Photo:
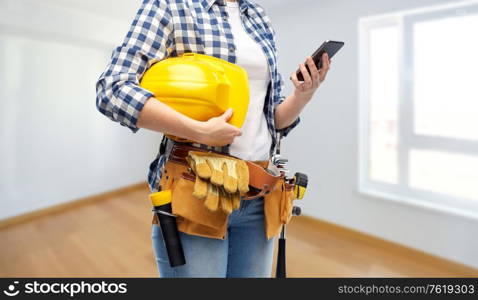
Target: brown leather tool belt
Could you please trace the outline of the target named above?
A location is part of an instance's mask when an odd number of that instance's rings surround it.
[[[276,185],[277,182],[282,176],[276,176],[266,171],[268,161],[245,161],[249,170],[249,181],[250,191],[241,199],[248,200],[264,196],[270,193]],[[192,146],[188,144],[174,143],[170,153],[168,159],[173,162],[189,166],[186,158],[188,155],[189,151],[195,151],[216,153],[238,159],[238,158],[230,155],[226,155],[212,150],[207,150]],[[184,173],[183,176],[188,177],[193,176],[195,179],[195,173],[194,175],[190,169],[190,173]]]

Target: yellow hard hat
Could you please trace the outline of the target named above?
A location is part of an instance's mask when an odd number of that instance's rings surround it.
[[[229,108],[233,108],[233,114],[228,123],[240,128],[244,123],[248,109],[249,101],[249,87],[247,73],[242,67],[224,60],[211,56],[194,53],[186,53],[181,56],[165,59],[155,64],[148,69],[141,80],[140,86],[153,93],[155,98],[181,113],[198,121],[205,121],[222,114]],[[173,136],[177,140],[181,140]]]

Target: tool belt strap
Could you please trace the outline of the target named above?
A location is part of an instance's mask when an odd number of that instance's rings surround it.
[[[266,171],[269,161],[245,161],[249,170],[249,186],[253,188],[243,198],[244,200],[248,200],[260,197],[266,195],[272,191],[276,184],[282,177],[273,175]],[[238,158],[230,155],[226,155],[212,150],[206,150],[186,144],[182,144],[175,142],[171,150],[168,159],[170,161],[188,166],[189,165],[186,159],[190,151],[210,152],[232,157],[238,159]],[[193,174],[184,174],[187,176],[191,176]]]

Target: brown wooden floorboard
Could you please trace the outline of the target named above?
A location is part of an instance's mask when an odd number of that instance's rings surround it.
[[[0,277],[157,277],[157,272],[151,246],[150,233],[151,214],[147,188],[143,185],[133,189],[127,189],[121,193],[111,193],[92,201],[10,225],[0,229]],[[385,241],[306,217],[294,217],[289,226],[287,247],[288,261],[288,277],[439,277],[478,276],[478,270]]]

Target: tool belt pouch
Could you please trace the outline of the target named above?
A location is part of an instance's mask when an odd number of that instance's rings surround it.
[[[177,215],[177,222],[179,231],[186,233],[208,237],[217,238],[224,238],[227,222],[227,215],[220,210],[213,212],[207,209],[202,201],[193,196],[194,185],[196,179],[194,174],[188,171],[188,167],[184,165],[169,161],[167,161],[164,167],[164,171],[160,183],[161,190],[171,189],[172,193],[172,213]],[[157,219],[152,222],[157,224]]]
[[[160,183],[161,190],[171,189],[172,193],[172,213],[178,216],[177,221],[179,231],[190,234],[214,238],[223,239],[227,231],[228,214],[221,210],[211,211],[204,204],[204,200],[200,200],[193,195],[196,176],[190,169],[185,159],[190,150],[197,150],[191,147],[174,145],[169,159],[165,164]],[[284,178],[271,176],[264,169],[266,165],[259,165],[247,162],[249,170],[250,187],[257,189],[260,193],[248,193],[242,196],[244,200],[252,199],[263,196],[266,233],[268,239],[279,234],[282,225],[288,223],[292,214],[292,203],[295,198],[294,185],[286,183]],[[155,217],[152,224],[158,224]]]
[[[290,220],[292,216],[293,200],[295,201],[294,184],[286,183],[284,178],[281,178],[276,184],[272,192],[265,196],[264,207],[266,223],[266,232],[268,239],[280,233],[282,225],[287,224]]]

